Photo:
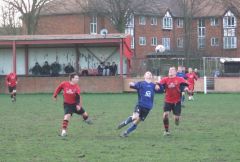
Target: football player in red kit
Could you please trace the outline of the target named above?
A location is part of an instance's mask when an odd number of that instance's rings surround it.
[[[55,100],[57,99],[57,95],[63,90],[64,104],[64,118],[62,124],[62,129],[61,136],[66,136],[67,134],[67,128],[69,123],[70,117],[71,117],[73,113],[75,113],[82,116],[85,122],[89,124],[92,124],[92,122],[89,118],[88,114],[84,109],[82,106],[82,99],[80,96],[80,88],[78,84],[79,80],[79,76],[75,73],[71,73],[69,77],[70,80],[68,81],[63,81],[56,89],[53,95],[53,99]]]
[[[179,122],[181,113],[181,87],[183,86],[187,86],[188,84],[186,80],[180,77],[177,77],[176,74],[176,68],[174,67],[170,67],[168,77],[164,77],[160,82],[160,85],[164,87],[165,91],[165,101],[163,109],[164,110],[163,117],[163,121],[165,132],[164,130],[164,135],[170,135],[169,128],[169,114],[172,110],[174,116],[175,124],[179,126]]]
[[[187,80],[189,84],[188,89],[189,100],[194,100],[193,96],[194,92],[194,88],[195,80],[199,79],[198,78],[196,74],[194,73],[192,68],[188,68],[188,73],[186,75]]]
[[[17,75],[14,73],[12,72],[6,76],[6,83],[8,87],[9,93],[11,94],[11,98],[12,102],[16,102],[16,93],[17,79]]]

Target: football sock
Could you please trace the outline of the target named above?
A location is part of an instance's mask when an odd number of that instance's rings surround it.
[[[181,101],[182,101],[183,104],[185,100],[185,95],[182,95]]]
[[[13,94],[11,94],[11,98],[13,98]]]
[[[168,132],[169,130],[169,120],[166,116],[163,120],[163,122],[165,130],[166,131]]]
[[[137,127],[137,125],[136,124],[132,124],[127,130],[126,133],[128,134],[135,130]]]
[[[68,126],[69,121],[67,120],[63,120],[62,125],[62,129],[66,130]]]
[[[178,125],[179,125],[179,118],[176,118],[175,120],[175,124]]]
[[[128,123],[132,122],[132,116],[129,116],[124,122],[125,125],[130,124]]]

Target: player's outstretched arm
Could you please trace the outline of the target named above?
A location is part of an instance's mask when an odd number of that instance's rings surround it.
[[[57,100],[57,96],[61,91],[63,88],[63,84],[65,83],[61,83],[56,89],[54,92],[53,97],[52,97],[55,102]]]
[[[164,85],[157,83],[156,82],[155,91],[157,93],[164,93],[164,89],[165,91]]]
[[[134,82],[130,82],[129,84],[130,88],[135,89],[136,89],[136,83]]]

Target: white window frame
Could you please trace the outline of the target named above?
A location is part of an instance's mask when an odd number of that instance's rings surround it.
[[[184,20],[182,18],[178,18],[177,21],[177,28],[183,28],[183,24]]]
[[[223,28],[236,28],[237,26],[237,19],[235,15],[230,11],[229,11],[224,15],[223,20]]]
[[[97,16],[95,15],[93,16],[92,16],[90,24],[90,34],[97,34]]]
[[[204,49],[206,46],[206,41],[205,37],[199,37],[198,40],[198,49]]]
[[[177,47],[179,48],[183,48],[184,44],[183,38],[177,38]]]
[[[152,37],[151,42],[151,46],[157,46],[158,42],[157,44],[157,37]]]
[[[157,25],[157,17],[151,17],[151,25]]]
[[[223,40],[223,48],[226,49],[236,49],[237,47],[237,37],[224,37]]]
[[[223,40],[223,48],[226,49],[236,49],[237,47],[237,40],[236,33],[237,23],[237,19],[235,15],[229,10],[228,13],[227,11],[223,18],[223,31],[224,35]]]
[[[166,12],[165,16],[163,18],[163,23],[162,21],[163,25],[163,29],[173,29],[173,20],[171,14],[168,12]]]
[[[171,49],[171,45],[170,38],[162,38],[162,45],[164,46],[166,50],[170,50]]]
[[[139,45],[142,46],[146,46],[146,37],[139,37]]]
[[[211,46],[219,46],[219,38],[215,37],[212,37],[211,40]]]
[[[126,22],[126,27],[134,27],[134,15],[130,15],[130,16],[127,23]]]
[[[139,16],[139,24],[142,25],[146,25],[146,17],[144,16]]]
[[[213,26],[218,26],[219,24],[219,18],[215,17],[212,17],[210,20],[210,25]]]
[[[198,22],[198,49],[202,49],[206,47],[206,38],[205,40],[206,33],[205,20],[203,19],[199,19]]]
[[[224,30],[224,37],[229,36],[236,36],[236,29],[232,28],[227,28],[225,29]]]

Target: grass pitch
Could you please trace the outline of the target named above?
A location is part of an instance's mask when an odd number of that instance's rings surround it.
[[[162,115],[163,95],[155,95],[155,107],[150,113],[145,122],[141,123],[136,130],[127,138],[120,138],[119,134],[129,126],[125,127],[121,130],[116,130],[117,125],[131,114],[137,99],[137,95],[133,93],[129,94],[83,94],[84,107],[93,120],[94,124],[90,125],[85,124],[80,117],[75,114],[70,121],[68,132],[68,136],[65,138],[58,136],[61,126],[63,115],[62,98],[60,95],[57,102],[51,101],[51,94],[21,95],[17,95],[17,103],[12,104],[8,95],[0,95],[0,162],[6,162],[62,162],[149,162],[235,162],[240,161],[240,94],[195,94],[195,101],[186,101],[186,106],[182,111],[182,117],[180,126],[175,126],[171,115],[170,125],[171,137],[163,137]]]

